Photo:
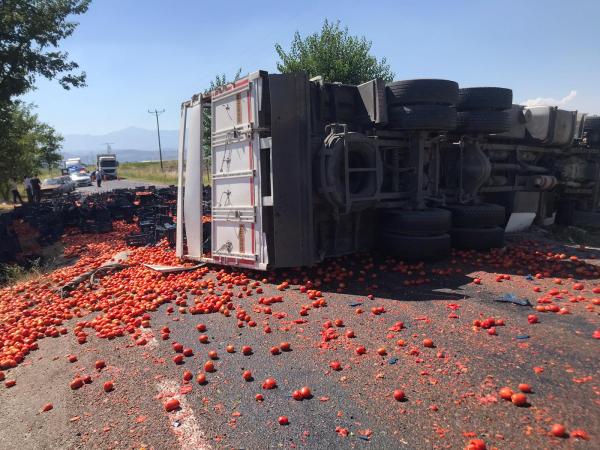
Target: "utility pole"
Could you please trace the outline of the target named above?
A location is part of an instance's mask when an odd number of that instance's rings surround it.
[[[154,111],[148,110],[148,113],[153,114],[154,114],[156,118],[157,132],[158,137],[159,153],[161,171],[164,171],[163,166],[162,152],[161,143],[160,132],[158,115],[163,113],[166,111],[163,109],[159,111],[159,110],[155,109]]]

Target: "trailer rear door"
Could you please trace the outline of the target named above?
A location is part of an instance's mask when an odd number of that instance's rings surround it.
[[[260,157],[259,114],[264,78],[257,72],[211,94],[211,119],[212,214],[211,257],[215,262],[227,265],[240,266],[257,269],[266,269],[268,261],[267,244],[263,231],[262,214],[262,198],[260,178]]]

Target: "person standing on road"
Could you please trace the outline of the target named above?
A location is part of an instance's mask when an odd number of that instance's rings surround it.
[[[98,168],[95,173],[96,181],[98,189],[99,188],[101,187],[101,183],[104,176],[104,171],[100,168]]]
[[[39,204],[41,200],[41,183],[40,179],[39,179],[36,174],[30,181],[32,189],[34,202]]]
[[[27,195],[28,201],[28,203],[32,203],[33,199],[33,194],[31,182],[31,178],[28,176],[27,175],[24,179],[24,183]]]
[[[16,205],[18,199],[21,205],[23,205],[23,201],[18,190],[18,187],[16,183],[12,178],[9,182],[13,199],[13,204]]]

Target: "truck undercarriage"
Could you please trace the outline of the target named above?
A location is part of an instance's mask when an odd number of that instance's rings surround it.
[[[177,255],[216,263],[258,269],[315,265],[324,258],[374,249],[404,260],[440,259],[449,254],[451,248],[484,249],[503,246],[504,232],[528,227],[533,220],[546,225],[556,221],[571,222],[580,211],[593,214],[598,206],[600,120],[551,107],[525,107],[512,104],[512,90],[501,88],[460,89],[454,81],[425,79],[387,83],[377,79],[357,86],[308,79],[305,74],[269,74],[261,70],[209,94],[200,94],[183,104],[180,129]],[[202,182],[205,149],[210,148],[211,214],[210,234],[202,224]],[[204,132],[210,122],[210,144]]]

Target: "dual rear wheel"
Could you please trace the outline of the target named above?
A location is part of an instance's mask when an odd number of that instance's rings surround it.
[[[499,205],[483,203],[478,205],[453,205],[443,208],[433,208],[421,210],[406,210],[396,209],[382,210],[379,219],[379,247],[382,252],[407,261],[429,261],[443,259],[450,255],[451,247],[468,250],[483,250],[502,247],[504,243],[504,235],[505,209]]]

